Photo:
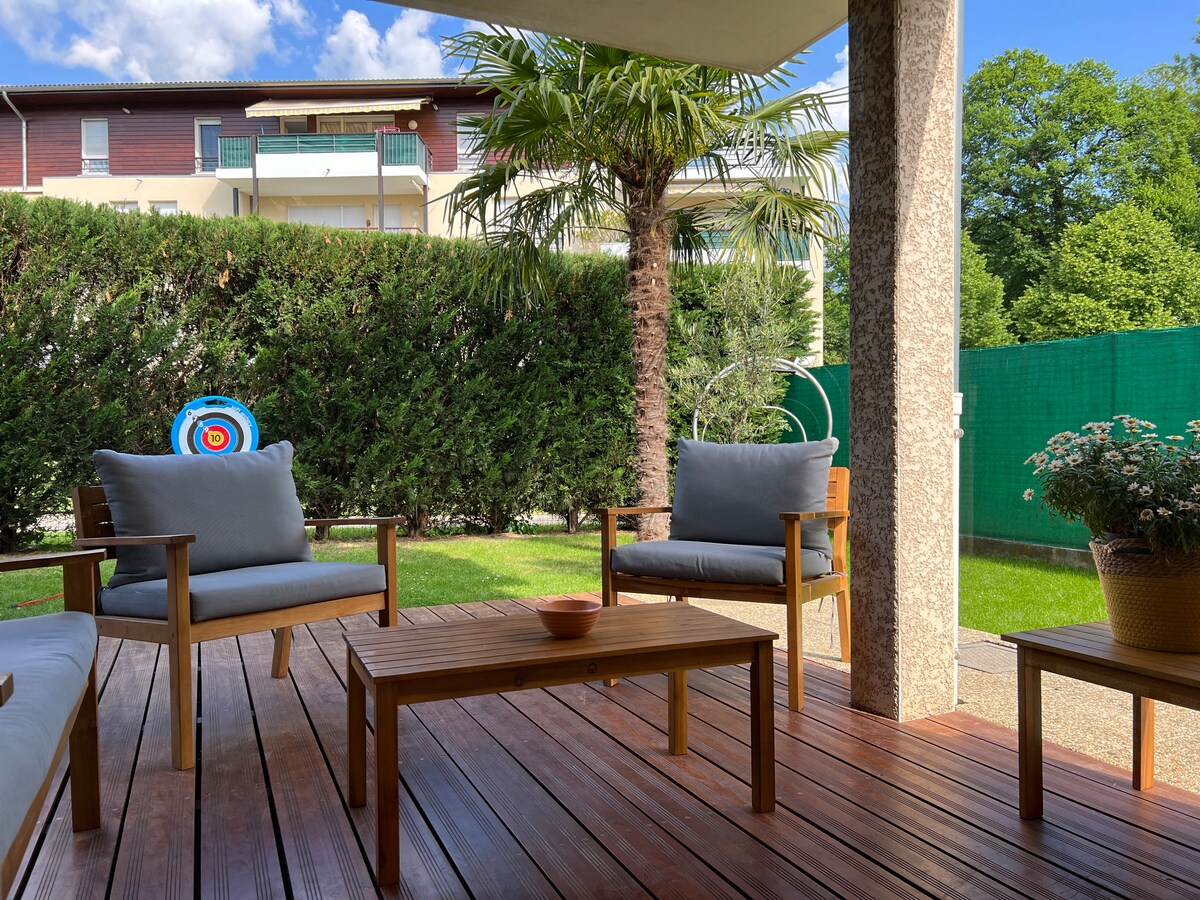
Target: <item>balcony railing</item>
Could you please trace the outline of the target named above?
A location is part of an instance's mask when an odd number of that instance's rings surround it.
[[[257,141],[257,152],[262,155],[325,153],[377,153],[376,134],[281,134],[252,137],[220,137],[219,142],[219,168],[250,168],[253,143]],[[419,135],[409,132],[382,132],[377,136],[382,142],[383,166],[416,165],[427,173],[431,167],[431,153]]]

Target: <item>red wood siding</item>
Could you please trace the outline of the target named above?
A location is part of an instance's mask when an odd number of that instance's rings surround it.
[[[199,117],[221,117],[223,135],[256,135],[261,128],[270,133],[278,130],[277,119],[247,119],[244,104],[190,106],[138,104],[131,101],[130,114],[124,113],[119,105],[70,106],[22,110],[29,121],[29,179],[31,187],[40,185],[44,177],[81,175],[81,120],[87,118],[108,118],[110,173],[114,175],[186,175],[195,173],[195,145],[194,118]],[[0,185],[20,184],[20,123],[10,111],[0,118]]]
[[[489,111],[493,106],[488,100],[464,99],[440,99],[435,102],[439,108],[435,110],[428,103],[418,112],[397,112],[396,124],[406,130],[409,120],[416,120],[418,124],[417,132],[431,151],[433,172],[455,171],[457,167],[457,116],[461,113],[479,114]]]
[[[221,117],[222,135],[233,136],[279,133],[277,118],[246,118],[244,108],[255,100],[158,103],[140,102],[131,96],[126,103],[132,114],[123,113],[120,103],[60,106],[23,106],[20,96],[13,99],[29,121],[29,186],[40,186],[44,177],[81,175],[81,120],[85,118],[108,118],[110,173],[114,175],[187,175],[195,172],[194,120],[198,117]],[[454,171],[457,167],[456,120],[459,112],[484,112],[492,106],[486,99],[445,97],[436,99],[438,110],[427,104],[420,111],[396,113],[396,124],[406,130],[410,119],[418,122],[417,132],[431,150],[434,171]],[[0,106],[0,186],[19,186],[21,179],[20,121],[6,107]]]

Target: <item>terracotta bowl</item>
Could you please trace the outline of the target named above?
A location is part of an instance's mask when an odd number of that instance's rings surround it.
[[[537,612],[544,628],[556,638],[569,639],[582,637],[588,633],[596,623],[602,610],[602,605],[599,601],[589,600],[558,599],[545,601],[538,605]]]

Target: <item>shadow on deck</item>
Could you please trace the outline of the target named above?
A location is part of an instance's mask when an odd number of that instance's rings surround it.
[[[1017,816],[1015,733],[959,713],[902,725],[849,709],[848,676],[817,664],[806,665],[807,702],[802,714],[787,712],[784,656],[776,654],[777,808],[773,814],[754,814],[749,807],[748,668],[730,667],[690,675],[690,755],[666,754],[666,677],[625,679],[613,690],[591,684],[424,704],[400,710],[402,885],[380,892],[372,879],[375,810],[346,805],[345,631],[376,627],[365,615],[296,629],[290,678],[271,680],[269,633],[203,644],[198,652],[198,760],[195,772],[175,772],[169,762],[166,655],[151,645],[102,639],[100,649],[103,828],[73,836],[67,791],[53,790],[23,869],[16,897],[559,897],[1027,896],[1142,897],[1200,896],[1200,797],[1164,786],[1139,795],[1120,769],[1048,746],[1045,820],[1025,823]],[[401,610],[411,622],[530,613],[520,602],[501,602]]]

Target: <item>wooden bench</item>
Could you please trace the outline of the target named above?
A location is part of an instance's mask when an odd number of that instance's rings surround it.
[[[70,748],[69,764],[73,830],[78,831],[99,827],[101,819],[95,661],[97,636],[92,615],[95,595],[94,566],[105,555],[99,551],[42,555],[0,560],[0,573],[62,565],[66,612],[0,622],[0,696],[0,899],[9,894],[65,749]]]

